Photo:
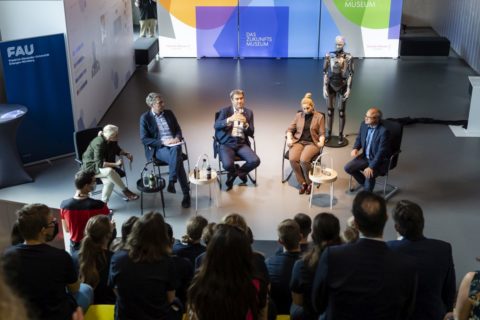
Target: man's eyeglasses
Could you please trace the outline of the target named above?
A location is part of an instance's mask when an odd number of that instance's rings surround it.
[[[376,116],[371,116],[365,115],[365,118],[368,119],[375,119],[378,117]]]

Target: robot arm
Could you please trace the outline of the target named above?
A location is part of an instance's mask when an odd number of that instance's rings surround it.
[[[346,70],[347,82],[347,86],[344,96],[343,94],[343,99],[344,101],[348,99],[349,98],[352,81],[354,70],[353,60],[351,55],[347,53],[346,58],[346,65],[347,63]]]

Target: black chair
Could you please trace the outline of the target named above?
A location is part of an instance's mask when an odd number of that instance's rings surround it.
[[[75,152],[75,160],[81,168],[83,163],[82,160],[82,156],[85,151],[90,143],[98,134],[98,132],[102,130],[102,127],[95,127],[74,132],[73,136]],[[124,184],[128,185],[127,177],[123,168],[113,168],[121,176],[119,177],[125,178],[126,183]],[[130,201],[126,197],[114,189],[113,192],[121,197],[124,201]],[[97,185],[103,184],[102,180],[98,177],[96,180]],[[96,190],[91,194],[96,194],[101,193],[101,190]],[[107,161],[115,162],[115,159],[107,159]]]
[[[388,182],[390,171],[397,167],[400,152],[401,154],[401,145],[403,134],[403,125],[397,121],[389,120],[382,120],[382,125],[388,130],[389,134],[390,154],[385,160],[388,164],[385,174],[377,176],[382,180],[383,178],[383,184],[382,191],[384,199],[387,200],[391,198],[399,189],[399,187],[391,184]],[[349,185],[349,190],[353,193],[354,189],[352,186],[353,178],[354,177],[350,176]],[[382,181],[379,183],[382,184]]]
[[[218,164],[217,179],[219,184],[219,188],[222,189],[222,180],[221,176],[229,173],[227,170],[223,169],[219,151],[220,147],[220,143],[217,137],[214,134],[213,139],[213,143],[214,159],[218,159]],[[256,152],[256,144],[255,140],[253,136],[249,136],[247,140],[248,145],[251,147],[254,152]],[[257,169],[255,167],[253,177],[249,172],[247,176],[249,180],[256,186],[257,180]],[[245,161],[238,156],[235,156],[234,163],[238,162]],[[215,123],[218,118],[220,113],[219,111],[215,113]]]
[[[160,175],[165,175],[169,173],[169,171],[163,172],[162,174],[161,167],[168,167],[169,165],[168,163],[156,158],[156,149],[149,146],[145,146],[145,154],[148,162],[153,162],[153,165],[158,168],[157,169]],[[187,144],[185,138],[182,138],[183,143],[182,146],[182,160],[183,162],[187,161],[187,178],[190,171],[190,167]],[[152,157],[153,158],[148,159],[147,154],[147,149],[149,150],[153,150]]]

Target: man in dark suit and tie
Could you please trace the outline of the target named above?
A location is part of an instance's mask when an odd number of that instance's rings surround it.
[[[189,208],[191,204],[189,184],[183,164],[181,143],[183,139],[180,126],[173,112],[165,109],[165,102],[160,94],[151,92],[146,98],[146,104],[151,109],[141,115],[140,122],[140,134],[141,140],[145,147],[146,158],[149,162],[155,153],[157,159],[169,164],[169,181],[167,191],[171,193],[176,193],[175,184],[178,179],[183,193],[183,199],[181,203],[183,208]]]
[[[248,137],[253,137],[254,133],[254,116],[251,110],[244,107],[245,103],[245,98],[244,91],[236,89],[230,92],[230,97],[232,105],[222,109],[219,113],[214,125],[216,138],[220,144],[219,155],[224,168],[228,171],[228,175],[226,183],[227,191],[231,189],[237,176],[241,179],[243,183],[247,183],[247,177],[248,173],[256,168],[260,164],[260,160],[256,153],[251,149]],[[236,155],[246,162],[240,167],[235,166],[234,161]]]
[[[365,118],[360,127],[359,133],[355,141],[351,155],[354,159],[347,163],[344,168],[346,172],[354,177],[354,179],[368,191],[372,191],[375,185],[375,178],[379,175],[385,174],[388,165],[389,147],[389,134],[387,130],[381,123],[382,115],[381,111],[377,108],[370,108],[366,113]],[[363,150],[362,154],[359,150]]]
[[[456,291],[455,272],[453,261],[451,245],[446,242],[427,238],[423,235],[424,221],[423,212],[420,206],[413,202],[406,200],[401,200],[397,204],[393,212],[393,218],[395,222],[395,228],[399,234],[403,237],[401,240],[390,241],[386,244],[394,251],[409,255],[415,259],[418,273],[418,282],[417,297],[414,312],[412,319],[419,320],[439,320],[443,319],[447,312],[453,309]]]
[[[338,246],[331,246],[326,248],[321,257],[317,267],[313,284],[312,301],[317,312],[329,320],[362,320],[391,320],[410,319],[415,300],[416,282],[416,273],[413,258],[390,250],[383,240],[383,231],[387,218],[385,200],[378,195],[368,191],[361,191],[356,196],[353,202],[352,210],[354,221],[361,235],[357,242]]]

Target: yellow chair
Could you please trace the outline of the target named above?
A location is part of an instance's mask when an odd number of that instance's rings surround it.
[[[87,312],[84,317],[84,320],[113,320],[114,318],[114,305],[92,305],[88,308]]]

